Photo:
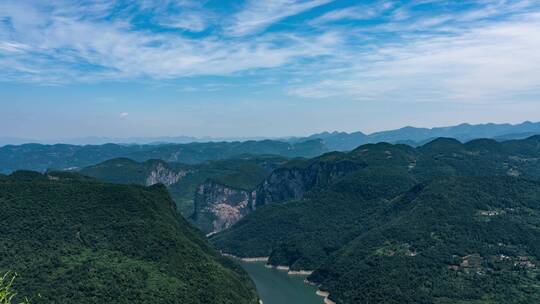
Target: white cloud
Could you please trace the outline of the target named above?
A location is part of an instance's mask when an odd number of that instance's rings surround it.
[[[446,102],[450,101],[484,103],[518,100],[540,92],[540,31],[540,13],[530,13],[502,22],[484,24],[480,26],[469,28],[446,28],[454,34],[416,37],[403,42],[379,47],[368,53],[359,53],[353,60],[348,57],[347,62],[355,63],[321,81],[293,87],[288,90],[289,94],[309,98],[345,97],[359,100],[380,101],[415,101]]]
[[[243,40],[229,40],[214,36],[207,36],[196,39],[189,38],[173,33],[155,33],[145,30],[137,30],[126,20],[105,20],[85,18],[69,12],[66,7],[58,9],[53,5],[41,10],[39,6],[27,6],[16,1],[7,1],[3,13],[13,24],[11,29],[0,28],[0,39],[2,34],[18,37],[18,41],[2,44],[4,50],[15,51],[14,45],[26,45],[32,47],[32,52],[23,54],[15,54],[9,57],[0,57],[0,67],[9,72],[0,73],[0,78],[55,83],[74,80],[83,81],[95,79],[120,79],[140,77],[148,77],[160,79],[199,75],[224,75],[254,69],[279,67],[298,58],[314,57],[331,54],[334,44],[339,42],[331,32],[305,36],[290,34],[270,34]],[[24,17],[24,11],[28,11],[40,23],[28,22]],[[201,26],[193,30],[200,30],[205,26]]]
[[[193,32],[199,32],[203,31],[207,28],[208,24],[207,18],[203,15],[199,13],[182,13],[171,17],[167,17],[166,19],[160,21],[160,24],[167,27],[176,28],[187,30]]]
[[[331,11],[326,13],[321,16],[316,18],[309,23],[315,25],[327,23],[336,21],[345,20],[358,20],[371,19],[379,16],[386,11],[390,10],[395,4],[389,1],[383,1],[378,3],[369,5],[359,5]]]
[[[235,36],[242,36],[256,33],[263,30],[269,26],[285,18],[296,15],[303,12],[331,2],[334,0],[267,0],[263,1],[259,0],[247,0],[246,7],[233,17],[233,21],[226,29],[226,33]]]
[[[23,52],[29,48],[28,46],[20,43],[14,42],[4,41],[0,41],[0,53],[3,52],[11,52],[16,53]]]
[[[120,118],[123,118],[121,119],[126,118],[129,116],[129,113],[126,112],[122,112],[121,114],[120,112]]]
[[[3,0],[0,6],[0,37],[0,80],[25,81],[54,84],[67,82],[142,78],[167,79],[205,75],[229,75],[237,73],[262,73],[262,69],[276,69],[277,78],[284,78],[288,94],[308,98],[342,98],[375,101],[380,100],[489,102],[538,94],[540,83],[540,17],[534,1],[481,0],[477,9],[460,12],[416,16],[412,7],[382,0],[372,7],[355,6],[328,12],[314,20],[306,20],[303,27],[294,30],[264,31],[272,24],[330,2],[332,0],[284,0],[262,1],[248,0],[239,12],[234,14],[222,30],[216,29],[196,38],[179,31],[154,31],[138,28],[127,12],[117,12],[114,18],[109,16],[114,1],[101,1],[88,4],[64,0],[41,2]],[[153,1],[139,0],[131,10],[149,12],[158,24],[195,32],[205,31],[215,19],[196,1]],[[377,25],[339,27],[336,20],[380,17],[386,15],[389,19]],[[378,39],[380,35],[392,35],[391,39]]]

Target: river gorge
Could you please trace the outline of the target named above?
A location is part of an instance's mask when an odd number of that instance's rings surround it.
[[[316,294],[317,287],[304,283],[306,276],[302,275],[290,275],[285,271],[266,267],[265,262],[259,261],[253,262],[239,261],[240,265],[246,270],[256,285],[260,297],[264,304],[323,304],[324,298]]]

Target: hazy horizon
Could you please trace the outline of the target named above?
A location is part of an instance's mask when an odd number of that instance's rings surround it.
[[[401,128],[405,126],[434,127],[471,123],[516,123],[539,120],[540,107],[540,3],[526,0],[428,1],[396,1],[308,0],[176,1],[120,0],[68,1],[4,0],[0,5],[0,136],[41,140],[95,136],[115,138],[181,136],[206,137],[273,137],[304,136],[325,131],[372,132]]]
[[[226,136],[222,137],[208,136],[175,135],[169,136],[144,136],[122,137],[94,136],[86,136],[59,138],[43,138],[39,139],[35,138],[9,137],[4,137],[0,136],[0,146],[5,145],[16,145],[29,143],[50,144],[73,144],[77,145],[114,143],[123,144],[148,144],[171,143],[213,142],[225,141],[230,142],[234,141],[263,140],[284,140],[307,137],[318,134],[327,133],[350,133],[360,132],[368,136],[379,133],[394,131],[409,127],[432,130],[433,129],[457,127],[462,125],[479,126],[491,124],[498,125],[508,125],[515,126],[527,123],[540,124],[540,122],[532,121],[528,120],[516,123],[495,123],[491,122],[478,124],[472,124],[467,122],[463,122],[455,125],[424,127],[409,125],[394,129],[380,130],[372,132],[365,132],[361,130],[350,131],[332,130],[327,130],[299,135],[273,136],[264,137],[264,136],[253,137],[245,136]]]

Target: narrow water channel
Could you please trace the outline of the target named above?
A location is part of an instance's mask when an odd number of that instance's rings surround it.
[[[322,297],[316,296],[316,287],[304,283],[305,276],[294,276],[288,275],[286,271],[282,271],[275,269],[265,267],[265,262],[255,262],[251,263],[243,262],[239,262],[248,273],[256,285],[259,294],[264,304],[321,304],[324,302]]]

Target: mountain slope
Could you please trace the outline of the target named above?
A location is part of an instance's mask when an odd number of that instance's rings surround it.
[[[333,152],[308,160],[297,159],[289,162],[274,171],[256,187],[246,192],[251,211],[269,203],[298,199],[308,199],[319,196],[321,190],[332,190],[335,197],[341,196],[345,193],[360,191],[364,193],[378,194],[388,186],[398,186],[393,181],[402,181],[404,185],[411,186],[411,182],[416,183],[428,181],[436,177],[455,176],[488,176],[492,175],[507,176],[519,176],[540,180],[540,137],[536,136],[527,139],[500,143],[490,139],[480,139],[463,144],[454,139],[440,138],[415,149],[406,145],[395,145],[384,143],[362,145],[349,153]],[[355,179],[364,183],[355,188]],[[232,248],[238,251],[243,246]],[[249,212],[240,214],[240,218]]]
[[[233,205],[246,195],[248,189],[254,188],[274,169],[286,162],[286,158],[274,156],[242,156],[244,157],[215,161],[211,161],[195,165],[187,165],[159,160],[150,160],[143,162],[138,162],[124,158],[112,159],[96,165],[83,168],[80,173],[102,181],[125,184],[136,184],[148,186],[161,183],[167,187],[180,212],[188,219],[193,219],[193,223],[199,228],[208,233],[228,227],[234,220],[234,215],[227,211],[235,212],[234,208],[216,209],[211,206],[220,205],[224,199],[229,205]],[[195,210],[197,210],[197,218],[192,218]],[[206,193],[200,196],[196,193]],[[237,192],[241,195],[233,195]]]
[[[540,184],[508,177],[464,178],[435,180],[418,191],[392,201],[377,217],[387,220],[361,234],[326,260],[309,279],[322,285],[320,289],[329,290],[339,303],[503,303],[535,303],[540,301],[540,245]]]
[[[360,132],[355,132],[351,133],[341,132],[326,133],[315,134],[299,140],[308,140],[321,139],[330,151],[349,151],[363,144],[383,142],[396,143],[402,143],[417,146],[425,143],[439,137],[451,137],[463,142],[481,138],[490,138],[501,140],[521,139],[540,134],[540,123],[525,122],[523,123],[514,125],[510,124],[493,124],[493,123],[473,125],[469,124],[463,124],[448,127],[426,128],[406,127],[394,130],[377,132],[370,134],[364,134]]]
[[[240,303],[252,304],[258,303],[253,284],[239,267],[216,253],[199,234],[178,216],[165,188],[160,185],[150,187],[119,185],[96,182],[72,173],[42,175],[34,172],[19,171],[0,181],[0,206],[2,210],[2,237],[0,241],[0,273],[9,270],[19,273],[15,288],[22,294],[35,296],[34,303]]]
[[[110,159],[123,157],[132,159],[139,162],[153,159],[157,159],[169,162],[178,162],[188,164],[197,164],[212,160],[220,160],[234,158],[243,155],[275,155],[287,157],[313,157],[328,151],[319,139],[294,143],[271,140],[263,140],[261,141],[229,142],[218,142],[179,144],[141,145],[121,145],[113,144],[80,146],[60,144],[54,145],[28,144],[17,146],[12,145],[0,147],[0,173],[8,173],[18,170],[31,170],[43,172],[49,169],[63,170],[68,169],[78,169],[97,164]]]
[[[331,293],[331,299],[339,303],[531,303],[538,300],[538,272],[540,225],[540,185],[533,180],[540,180],[540,136],[526,139],[499,143],[493,140],[476,140],[464,144],[452,139],[440,138],[418,148],[383,143],[364,145],[348,153],[332,153],[310,160],[296,161],[275,171],[262,184],[275,200],[265,201],[231,228],[211,237],[212,242],[225,252],[244,257],[268,256],[271,265],[285,265],[294,270],[316,270],[309,279]],[[316,176],[314,184],[301,176]],[[505,255],[500,265],[493,259]],[[495,288],[504,281],[508,288]],[[297,192],[282,189],[302,189]],[[482,273],[475,277],[476,269]]]

